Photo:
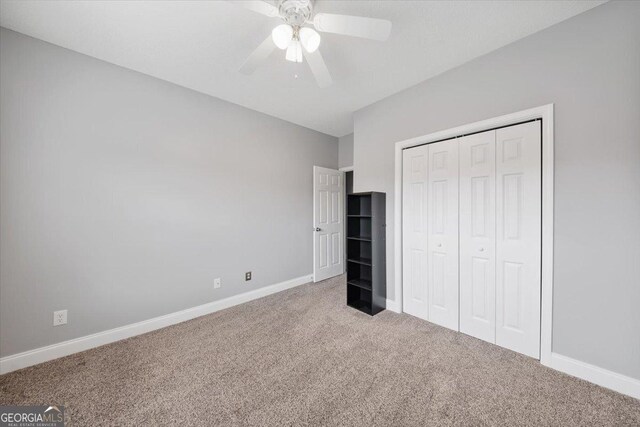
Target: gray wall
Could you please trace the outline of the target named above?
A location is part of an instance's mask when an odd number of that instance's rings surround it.
[[[339,168],[353,166],[354,140],[354,133],[339,138]]]
[[[338,167],[338,139],[3,29],[0,34],[0,148],[0,234],[0,354],[4,356],[180,310],[312,273],[312,166]],[[53,310],[69,309],[69,325],[52,328]],[[253,281],[244,283],[244,271],[253,271]],[[213,290],[213,279],[222,277],[222,288]]]
[[[381,190],[388,194],[387,223],[388,296],[394,299],[393,254],[394,228],[394,142],[497,116],[555,102],[555,223],[553,351],[607,369],[640,379],[640,2],[613,2],[599,7],[464,65],[363,109],[355,114],[355,191]]]

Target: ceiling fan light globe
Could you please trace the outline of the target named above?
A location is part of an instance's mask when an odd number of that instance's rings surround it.
[[[282,50],[287,49],[292,39],[293,35],[293,28],[287,24],[283,24],[276,27],[272,30],[272,38],[274,43],[278,48]]]
[[[293,62],[301,63],[303,55],[302,54],[302,47],[300,41],[296,40],[292,40],[289,45],[287,49],[286,56],[286,60]]]
[[[321,41],[321,37],[319,33],[312,29],[307,27],[304,27],[299,30],[300,41],[302,45],[307,52],[312,53],[316,51],[319,47]]]

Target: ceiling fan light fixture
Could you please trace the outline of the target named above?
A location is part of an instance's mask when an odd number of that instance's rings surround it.
[[[304,27],[299,30],[299,35],[300,41],[302,45],[307,52],[312,53],[316,51],[319,47],[321,40],[320,34],[311,28]]]
[[[293,62],[301,63],[303,57],[301,44],[299,40],[293,39],[290,43],[287,49],[286,56],[286,60]]]
[[[292,40],[293,34],[293,28],[287,24],[283,24],[276,27],[272,30],[272,38],[274,43],[278,48],[282,50],[287,49],[290,44]]]
[[[270,35],[251,53],[240,68],[241,72],[248,75],[254,72],[257,67],[266,60],[276,48],[286,51],[285,59],[295,63],[307,62],[310,69],[319,87],[324,88],[332,84],[332,79],[319,48],[321,41],[321,33],[330,33],[381,41],[387,40],[390,34],[392,26],[390,21],[383,19],[328,13],[314,13],[313,7],[316,0],[260,0],[238,1],[232,3],[242,4],[245,8],[269,17],[278,17],[284,22],[273,29]]]

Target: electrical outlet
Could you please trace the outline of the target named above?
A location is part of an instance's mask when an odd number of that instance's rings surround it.
[[[56,311],[54,312],[53,321],[53,326],[58,326],[67,324],[67,310],[59,310],[61,311]]]
[[[245,281],[250,281],[252,278],[252,271],[251,273],[250,271],[245,273]]]
[[[214,289],[217,289],[221,287],[221,278],[218,278],[214,279]]]

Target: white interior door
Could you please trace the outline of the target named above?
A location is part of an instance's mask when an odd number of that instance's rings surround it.
[[[314,166],[313,170],[314,194],[314,283],[344,273],[344,181],[342,172],[335,170]]]
[[[428,320],[427,257],[427,200],[428,176],[427,172],[428,162],[428,145],[408,149],[403,151],[403,209],[402,213],[403,253],[403,264],[402,268],[403,280],[403,311],[417,317]]]
[[[458,261],[458,141],[453,139],[428,145],[428,208],[427,223],[428,233],[427,237],[428,257],[427,265],[428,275],[428,303],[429,321],[459,331],[458,317],[459,307],[458,294],[459,294],[458,277],[459,270]]]
[[[460,217],[459,221],[460,239],[460,331],[488,342],[495,343],[495,267],[496,263],[495,252],[496,241],[495,226],[496,219],[495,212],[495,146],[496,130],[459,138],[459,165],[460,169],[459,188]]]
[[[536,358],[540,357],[541,245],[541,135],[540,122],[536,121],[496,130],[496,214],[497,218],[496,273],[496,344]]]

